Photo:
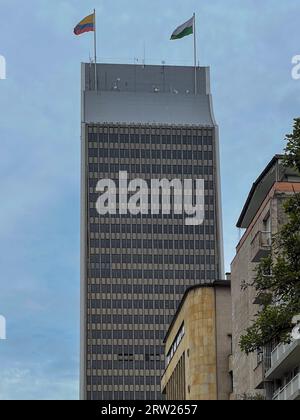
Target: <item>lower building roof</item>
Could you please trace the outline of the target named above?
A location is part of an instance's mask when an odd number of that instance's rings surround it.
[[[300,182],[300,174],[295,169],[287,167],[283,164],[283,155],[275,155],[273,158],[260,175],[253,185],[237,223],[237,227],[247,229],[251,223],[274,184],[277,182],[291,181],[292,182]]]
[[[229,280],[215,280],[217,281],[199,284],[188,288],[185,293],[180,303],[169,327],[163,342],[166,343],[167,340],[175,323],[180,312],[189,294],[193,291],[198,289],[211,288],[223,287],[227,288],[231,288],[231,281]]]

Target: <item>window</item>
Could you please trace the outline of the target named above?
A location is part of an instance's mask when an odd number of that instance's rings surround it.
[[[183,323],[172,345],[168,353],[166,360],[166,366],[167,368],[173,358],[185,334],[185,328],[184,323]]]

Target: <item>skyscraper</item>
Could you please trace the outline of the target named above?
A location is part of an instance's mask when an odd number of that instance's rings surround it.
[[[82,399],[107,400],[160,400],[160,381],[164,366],[164,336],[187,287],[223,278],[223,269],[218,130],[213,114],[208,68],[197,68],[197,85],[195,89],[195,68],[189,67],[122,65],[97,65],[97,89],[95,89],[95,65],[82,64],[82,152],[81,271],[81,393]],[[203,224],[196,226],[186,226],[184,214],[129,214],[99,215],[96,205],[99,194],[96,190],[99,179],[110,179],[118,183],[119,171],[127,171],[129,181],[138,178],[149,182],[153,179],[205,179],[205,219]]]

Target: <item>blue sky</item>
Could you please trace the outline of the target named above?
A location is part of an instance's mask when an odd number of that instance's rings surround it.
[[[211,65],[211,80],[215,112],[220,128],[226,266],[228,270],[239,235],[235,224],[252,183],[273,155],[282,151],[284,135],[291,130],[292,119],[300,114],[300,82],[291,78],[291,58],[300,53],[299,36],[300,0],[242,0],[215,0],[211,1],[183,0],[83,0],[0,0],[1,19],[0,34],[0,54],[7,59],[7,80],[0,80],[0,190],[2,198],[0,208],[0,311],[7,319],[7,341],[0,341],[0,399],[78,399],[79,347],[79,262],[80,74],[80,61],[87,61],[92,53],[92,34],[75,37],[72,33],[74,26],[96,6],[98,13],[98,32],[99,54],[105,62],[133,62],[135,57],[142,59],[145,42],[147,63],[193,64],[193,47],[191,37],[174,43],[168,40],[172,31],[196,12],[198,17],[198,46],[201,65]]]

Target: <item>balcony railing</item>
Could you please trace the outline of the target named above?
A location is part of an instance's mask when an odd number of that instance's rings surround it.
[[[290,344],[280,344],[271,352],[270,357],[270,364],[269,368],[266,373],[266,378],[269,380],[274,380],[282,377],[286,371],[287,372],[291,371],[299,364],[300,356],[300,340],[292,340]]]
[[[254,370],[254,381],[255,389],[264,389],[265,383],[266,378],[265,377],[267,372],[271,365],[271,349],[269,345],[268,345],[263,348],[263,350],[258,352],[257,355],[257,365],[255,369]]]
[[[294,377],[292,381],[283,388],[279,389],[273,396],[273,400],[282,400],[287,401],[285,400],[299,399],[300,397],[300,374],[298,374],[298,375]]]
[[[254,263],[260,262],[261,259],[266,257],[270,254],[271,250],[272,240],[272,236],[271,232],[259,231],[255,236],[251,244],[251,257],[252,262],[256,262]]]
[[[294,345],[294,341],[293,341],[289,344],[281,344],[279,345],[272,351],[271,356],[271,366],[273,366],[281,360],[284,356],[288,354],[291,349]]]

